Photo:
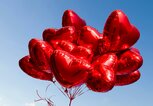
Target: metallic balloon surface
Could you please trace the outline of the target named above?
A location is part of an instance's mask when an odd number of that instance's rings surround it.
[[[118,75],[127,74],[139,69],[142,65],[143,64],[143,60],[140,54],[136,52],[135,51],[135,48],[133,48],[131,49],[129,49],[119,54],[118,59],[119,57],[117,70],[116,74]],[[134,49],[134,51],[132,50],[133,49]]]
[[[79,29],[87,24],[86,23],[86,22],[73,11],[71,10],[66,10],[63,15],[62,20],[62,25],[63,27],[68,26],[73,26],[77,29]]]
[[[55,77],[60,84],[65,87],[69,88],[76,85],[83,83],[85,83],[86,79],[87,79],[88,73],[91,69],[90,69],[91,67],[89,63],[85,60],[76,58],[76,57],[72,55],[67,52],[60,50],[55,50],[51,57],[51,61],[53,73],[54,73]]]
[[[41,40],[35,39],[31,39],[29,43],[29,52],[31,59],[35,65],[42,70],[46,71],[50,71],[50,67],[49,63],[51,54],[53,53],[53,49],[52,48],[48,43]]]
[[[41,40],[35,39],[31,39],[29,42],[29,54],[31,55],[23,57],[19,62],[19,65],[23,71],[33,77],[44,80],[52,80],[53,76],[52,72],[50,68],[50,57],[53,52],[53,50],[51,46],[46,42]],[[45,76],[46,74],[46,78]]]
[[[77,35],[75,27],[71,26],[65,26],[67,27],[63,27],[57,30],[55,29],[48,29],[44,30],[43,35],[43,40],[48,42],[48,44],[49,42],[51,46],[52,46],[55,50],[58,44],[59,43],[63,40],[71,42],[76,42],[77,38]]]
[[[79,45],[92,49],[95,53],[95,51],[97,48],[98,44],[98,40],[100,36],[100,34],[96,29],[89,26],[84,26],[81,30],[80,35],[78,41],[77,41]]]
[[[139,79],[141,74],[140,73],[137,69],[136,71],[129,73],[130,74],[118,75],[116,77],[116,81],[115,85],[118,86],[122,86],[130,84],[135,82]]]
[[[111,53],[107,54],[106,54],[97,58],[97,60],[92,63],[94,64],[92,64],[94,68],[91,73],[90,73],[88,77],[87,84],[88,88],[94,91],[99,92],[106,92],[110,90],[114,87],[115,81],[115,75],[117,60],[117,56],[115,54]]]
[[[124,50],[130,48],[133,44],[137,43],[136,42],[139,38],[140,34],[137,28],[129,22],[128,17],[120,10],[116,10],[112,12],[108,18],[105,24],[103,32],[104,43],[105,47],[104,45],[101,50],[103,51],[101,52],[115,51],[119,51]]]
[[[19,65],[22,70],[27,74],[32,77],[43,80],[47,80],[52,81],[53,77],[53,76],[52,72],[48,70],[49,71],[39,69],[38,66],[33,63],[30,57],[31,56],[27,56],[23,57],[23,58],[19,60]]]
[[[137,81],[140,77],[140,72],[137,70],[143,65],[143,59],[138,49],[131,47],[136,43],[140,36],[139,30],[131,23],[126,15],[120,10],[116,10],[111,13],[108,18],[105,24],[102,32],[100,32],[93,27],[86,25],[86,22],[73,11],[71,10],[66,10],[63,15],[62,20],[62,28],[48,28],[44,30],[42,34],[43,40],[35,39],[30,40],[29,45],[29,55],[26,56],[19,60],[19,65],[22,70],[29,75],[35,78],[52,81],[54,76],[56,81],[63,87],[70,88],[78,86],[84,84],[91,90],[95,92],[106,92],[111,90],[115,86],[121,86],[131,84]]]

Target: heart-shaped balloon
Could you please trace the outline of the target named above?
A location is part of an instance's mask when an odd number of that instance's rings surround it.
[[[53,52],[53,50],[51,46],[46,42],[41,40],[35,39],[31,39],[29,42],[29,52],[31,59],[32,62],[41,70],[43,70],[47,72],[50,71],[48,72],[52,71],[50,69],[50,64],[49,66],[50,61],[50,57]]]
[[[116,74],[118,75],[127,74],[139,69],[142,65],[143,64],[143,60],[141,56],[135,48],[130,48],[132,49],[129,49],[123,52],[119,53],[118,58],[118,65]]]
[[[62,40],[61,43],[60,41],[57,47],[58,51],[59,49],[62,50],[66,51],[78,58],[82,59],[86,59],[90,62],[91,62],[93,55],[93,54],[92,50],[87,48],[83,46],[78,46],[73,43],[66,41]]]
[[[72,50],[71,54],[72,54],[78,58],[83,59],[85,59],[89,61],[89,63],[92,61],[93,57],[94,54],[92,50],[83,46],[77,46]]]
[[[106,44],[103,45],[109,44],[107,48],[103,46],[101,47],[103,48],[99,50],[103,50],[102,52],[104,53],[110,51],[119,51],[127,49],[131,47],[139,38],[140,34],[136,27],[134,25],[130,24],[130,23],[127,16],[120,10],[116,10],[112,12],[108,18],[105,24],[103,32],[103,39]],[[106,43],[107,42],[109,43]]]
[[[64,27],[60,29],[56,30],[57,29],[51,29],[53,28],[44,30],[43,35],[43,40],[49,42],[52,46],[55,50],[56,49],[58,44],[61,40],[63,40],[71,42],[76,42],[78,38],[78,37],[75,27],[71,26],[68,26]]]
[[[101,34],[100,38],[99,36],[98,45],[98,52],[101,56],[102,55],[109,52],[109,49],[111,45],[111,41],[110,43],[109,40],[107,36],[103,36],[103,34]]]
[[[140,55],[141,55],[139,50],[137,48],[131,47],[131,51],[136,53]]]
[[[24,72],[32,77],[43,80],[47,80],[52,81],[53,77],[53,75],[51,71],[45,71],[38,68],[37,65],[34,64],[31,60],[30,56],[27,56],[23,57],[23,58],[19,60],[19,65],[20,67]],[[47,66],[46,70],[48,68]]]
[[[49,42],[55,35],[56,37],[56,33],[57,29],[51,28],[47,28],[49,29],[45,29],[42,34],[43,40]]]
[[[62,25],[63,27],[68,26],[73,26],[77,29],[79,29],[86,25],[86,22],[75,13],[74,11],[70,10],[66,10],[63,15],[62,20]]]
[[[110,90],[114,87],[115,81],[115,75],[117,60],[117,56],[115,54],[111,53],[107,54],[106,54],[102,56],[101,56],[95,61],[93,63],[94,70],[91,70],[93,71],[89,74],[87,82],[87,87],[92,90],[96,92],[106,92]]]
[[[79,59],[72,55],[67,52],[60,50],[55,50],[51,57],[51,64],[52,70],[56,79],[61,85],[65,87],[70,88],[79,84],[81,84],[85,82],[87,78],[88,74],[89,71],[90,73],[91,68],[90,63],[89,65],[88,61],[81,59]]]
[[[73,43],[63,40],[59,42],[56,48],[56,49],[61,50],[67,51],[67,52],[71,53],[72,52],[75,47],[76,49],[76,45]]]
[[[95,52],[97,50],[98,42],[100,35],[100,34],[96,29],[89,26],[84,26],[81,30],[81,32],[79,38],[77,42],[79,45],[83,46],[92,50]]]
[[[117,86],[121,86],[131,84],[135,82],[139,79],[141,74],[140,73],[138,70],[133,72],[132,72],[128,74],[122,75],[118,75],[116,76],[116,80],[115,85]]]

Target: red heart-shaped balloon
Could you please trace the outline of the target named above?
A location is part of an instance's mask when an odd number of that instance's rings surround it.
[[[70,41],[68,42],[73,42],[73,43],[77,41],[78,37],[75,27],[71,26],[65,26],[67,27],[62,27],[62,28],[57,30],[55,29],[50,28],[52,29],[48,29],[44,30],[43,35],[43,40],[49,42],[52,46],[55,50],[56,49],[58,44],[61,40]]]
[[[31,60],[30,56],[27,56],[23,57],[23,58],[19,60],[19,65],[20,67],[24,72],[32,77],[43,80],[47,80],[52,81],[53,77],[53,75],[51,71],[45,71],[38,68],[37,65],[34,64]]]
[[[72,52],[75,47],[76,49],[76,45],[73,43],[63,40],[59,42],[56,48],[56,49],[61,50],[67,51],[67,52],[71,53]]]
[[[137,48],[131,47],[130,51],[131,49],[131,51],[136,53],[140,55],[140,52]]]
[[[58,82],[63,86],[68,88],[84,83],[86,81],[88,74],[88,73],[91,69],[91,67],[89,63],[85,60],[76,58],[76,57],[72,55],[67,52],[60,50],[55,50],[51,57],[51,64],[52,64],[51,66],[55,77]]]
[[[55,35],[56,37],[56,33],[57,29],[51,28],[47,28],[49,29],[45,29],[42,34],[43,40],[49,42]]]
[[[75,13],[74,11],[70,10],[66,10],[63,15],[62,20],[62,25],[63,27],[68,26],[73,26],[77,29],[79,29],[86,25],[86,22]]]
[[[31,39],[29,42],[29,55],[30,53],[31,60],[35,66],[37,66],[40,70],[44,70],[44,71],[48,72],[52,71],[50,69],[50,64],[49,66],[50,61],[50,57],[53,52],[53,50],[51,46],[46,42],[41,40],[35,39]]]
[[[131,47],[139,38],[140,34],[136,27],[131,24],[130,23],[127,16],[120,10],[116,10],[112,12],[108,18],[105,24],[103,32],[103,39],[106,44],[103,45],[109,44],[107,48],[102,46],[102,49],[101,49],[103,53],[110,51],[119,51],[127,49]],[[106,43],[107,42],[109,43]]]
[[[131,84],[135,82],[139,79],[141,74],[140,73],[138,70],[133,72],[132,72],[128,74],[120,75],[116,75],[116,80],[115,85],[117,86],[121,86]]]
[[[107,54],[103,54],[105,55],[98,57],[100,58],[96,58],[98,59],[92,63],[94,64],[92,64],[94,68],[94,71],[93,69],[91,73],[89,73],[89,74],[87,82],[87,87],[92,90],[96,92],[106,92],[110,90],[114,87],[115,81],[115,73],[117,61],[117,56],[115,54],[111,53]]]
[[[66,51],[78,58],[83,59],[85,59],[89,61],[90,62],[92,60],[93,54],[92,50],[82,46],[78,46],[73,43],[66,41],[62,40],[62,41],[58,43],[57,49],[60,50],[58,49]]]
[[[78,41],[76,42],[80,45],[90,49],[93,50],[94,53],[97,49],[98,43],[98,41],[101,34],[96,30],[96,29],[89,26],[84,26],[81,30],[81,31]]]
[[[78,58],[83,59],[85,59],[89,61],[90,62],[91,62],[94,54],[92,50],[83,46],[77,46],[72,50],[71,54],[72,54]]]
[[[137,52],[135,48],[130,48],[132,49],[129,49],[123,52],[119,53],[118,58],[118,65],[116,73],[118,75],[127,74],[139,69],[142,65],[143,64],[143,60],[141,56],[138,51],[137,49]]]
[[[101,56],[102,55],[109,52],[109,49],[111,45],[111,41],[110,43],[109,40],[107,36],[103,36],[103,34],[101,34],[100,38],[99,36],[98,45],[98,52]]]

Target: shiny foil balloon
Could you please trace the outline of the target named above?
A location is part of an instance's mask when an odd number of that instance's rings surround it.
[[[49,63],[50,61],[50,57],[53,52],[53,49],[52,48],[48,43],[41,40],[35,39],[31,39],[29,43],[29,52],[31,59],[35,65],[42,70],[46,71],[50,71],[50,67]]]
[[[22,70],[29,75],[35,78],[41,79],[44,80],[52,80],[53,76],[52,72],[50,68],[50,57],[53,52],[53,49],[52,48],[48,43],[41,40],[35,39],[31,39],[29,43],[29,54],[31,55],[23,57],[19,62],[19,65]]]
[[[133,44],[137,43],[136,42],[139,38],[140,34],[137,28],[129,22],[128,17],[120,10],[116,10],[112,12],[108,18],[105,24],[103,32],[103,37],[104,43],[101,48],[100,51],[106,53],[104,52],[113,51],[119,51],[124,50],[130,48]]]
[[[61,85],[65,87],[70,88],[76,85],[80,84],[85,83],[86,79],[87,79],[88,73],[91,69],[91,67],[89,63],[85,60],[76,58],[76,57],[72,55],[67,52],[60,50],[55,50],[51,57],[51,64],[53,65],[51,65],[54,75],[56,79]]]
[[[140,73],[138,70],[133,72],[132,72],[128,74],[120,75],[118,75],[116,76],[116,80],[115,85],[118,86],[122,86],[130,84],[135,82],[139,79],[141,74]]]
[[[95,53],[98,45],[98,40],[100,36],[100,34],[95,28],[88,26],[84,26],[81,30],[79,38],[77,42],[78,44],[87,48],[92,49]]]
[[[78,46],[70,42],[66,41],[62,40],[64,41],[62,41],[58,44],[57,49],[60,50],[58,49],[66,51],[75,56],[78,58],[82,59],[86,59],[90,61],[92,60],[93,54],[92,50],[87,48],[83,46]]]
[[[141,56],[138,52],[139,51],[135,51],[135,48],[130,48],[132,49],[129,49],[125,51],[120,53],[118,57],[119,58],[118,61],[118,65],[116,74],[118,75],[127,74],[139,69],[142,65],[143,64],[143,60]]]
[[[37,66],[37,65],[34,64],[31,59],[30,56],[27,56],[23,57],[23,58],[19,60],[19,65],[22,70],[27,74],[32,77],[35,78],[43,80],[47,80],[52,81],[53,77],[53,75],[51,71],[47,71],[39,69]]]
[[[73,43],[74,41],[75,43],[78,38],[75,27],[71,26],[67,26],[62,28],[61,28],[57,30],[55,29],[48,29],[44,30],[43,35],[43,40],[46,41],[51,44],[51,45],[55,50],[57,47],[58,43],[62,41],[63,40],[68,41]]]
[[[49,42],[52,38],[52,37],[56,36],[56,33],[57,29],[51,28],[47,28],[49,29],[45,29],[43,32],[42,36],[44,41],[45,41]]]
[[[66,10],[63,15],[62,20],[62,25],[63,27],[68,26],[73,26],[77,29],[81,29],[82,27],[86,25],[86,22],[73,11],[71,10]]]
[[[110,53],[99,57],[96,61],[94,61],[92,65],[93,65],[94,68],[90,74],[89,74],[87,82],[87,87],[92,90],[98,92],[106,92],[110,90],[114,87],[115,83],[115,76],[117,61],[117,56],[115,54],[111,53]]]

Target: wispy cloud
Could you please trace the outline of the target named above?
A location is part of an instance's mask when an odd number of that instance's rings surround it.
[[[40,102],[37,102],[25,103],[24,106],[39,106],[46,105],[46,102],[42,101],[38,101]],[[0,104],[0,106],[1,106],[1,105]]]
[[[25,106],[36,106],[34,102],[30,103],[25,103]]]
[[[3,98],[0,97],[0,106],[9,106],[3,99]]]

